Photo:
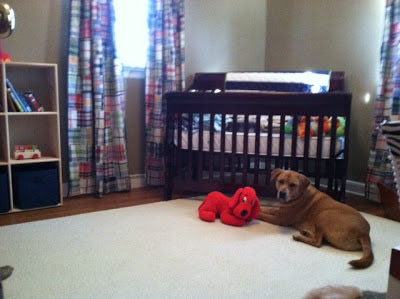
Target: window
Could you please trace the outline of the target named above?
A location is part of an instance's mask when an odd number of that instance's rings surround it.
[[[118,57],[120,58],[125,68],[141,70],[145,67],[148,43],[148,27],[147,23],[148,7],[148,1],[144,0],[114,0],[115,14],[115,39]]]

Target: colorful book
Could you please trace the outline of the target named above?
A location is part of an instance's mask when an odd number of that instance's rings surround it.
[[[8,111],[11,112],[17,112],[19,111],[16,106],[13,99],[12,98],[7,88],[7,101]]]
[[[19,103],[23,108],[22,112],[30,112],[32,111],[30,107],[26,101],[25,98],[20,96],[20,94],[14,87],[8,78],[6,78],[6,83],[8,87],[9,88],[10,88],[14,97]]]
[[[15,97],[13,92],[12,92],[11,88],[8,88],[7,91],[7,95],[11,100],[13,102],[16,109],[16,111],[20,112],[24,112],[24,109],[17,98]]]
[[[40,112],[44,111],[44,109],[42,105],[40,104],[35,95],[30,91],[28,91],[24,93],[24,96],[27,102],[28,102],[32,109],[32,111],[36,111]]]

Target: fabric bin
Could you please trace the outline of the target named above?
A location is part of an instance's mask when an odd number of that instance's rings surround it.
[[[10,203],[9,190],[9,186],[7,168],[5,167],[0,167],[0,213],[5,213],[10,211]]]
[[[48,206],[53,206],[60,203],[59,176],[58,166],[54,163],[35,163],[31,164],[14,166],[12,170],[13,194],[14,205],[18,208],[23,209],[30,209]]]

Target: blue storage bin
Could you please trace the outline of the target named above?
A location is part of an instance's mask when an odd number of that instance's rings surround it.
[[[53,206],[60,203],[59,175],[58,166],[56,163],[32,163],[34,164],[19,165],[13,166],[12,172],[13,190],[13,196],[14,204],[17,208],[24,209],[30,209],[48,206]]]
[[[6,167],[0,167],[0,213],[5,213],[10,211],[10,204],[9,189],[9,185],[7,169]]]

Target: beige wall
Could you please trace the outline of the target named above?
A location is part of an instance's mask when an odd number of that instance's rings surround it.
[[[186,0],[186,76],[189,81],[194,73],[200,71],[254,70],[275,69],[304,69],[308,68],[342,70],[347,73],[347,88],[353,92],[353,118],[351,132],[350,164],[349,179],[364,181],[373,113],[373,100],[376,92],[379,64],[379,52],[383,27],[384,1],[370,0],[357,1],[351,0],[333,1],[327,0]],[[4,41],[4,49],[17,61],[58,63],[59,67],[59,76],[63,157],[64,161],[64,182],[66,178],[67,145],[66,136],[66,109],[67,81],[66,72],[67,60],[69,0],[8,0],[7,2],[16,10],[17,26],[13,35]],[[126,83],[127,101],[127,124],[129,167],[131,175],[144,173],[144,114],[143,79],[128,79]],[[371,93],[371,102],[366,104],[362,101],[366,92]]]
[[[267,36],[266,69],[328,69],[346,71],[347,89],[353,93],[352,108],[352,121],[351,125],[349,179],[362,182],[365,180],[365,173],[367,165],[373,117],[374,99],[378,85],[381,37],[383,30],[384,11],[385,1],[369,0],[358,1],[350,0],[335,1],[329,0],[269,0],[267,7]],[[368,104],[364,102],[365,93],[371,93],[371,100]]]
[[[186,46],[186,75],[190,79],[193,74],[197,72],[221,72],[239,70],[251,70],[255,71],[264,69],[266,39],[266,1],[254,0],[186,0],[186,32],[185,36]]]

